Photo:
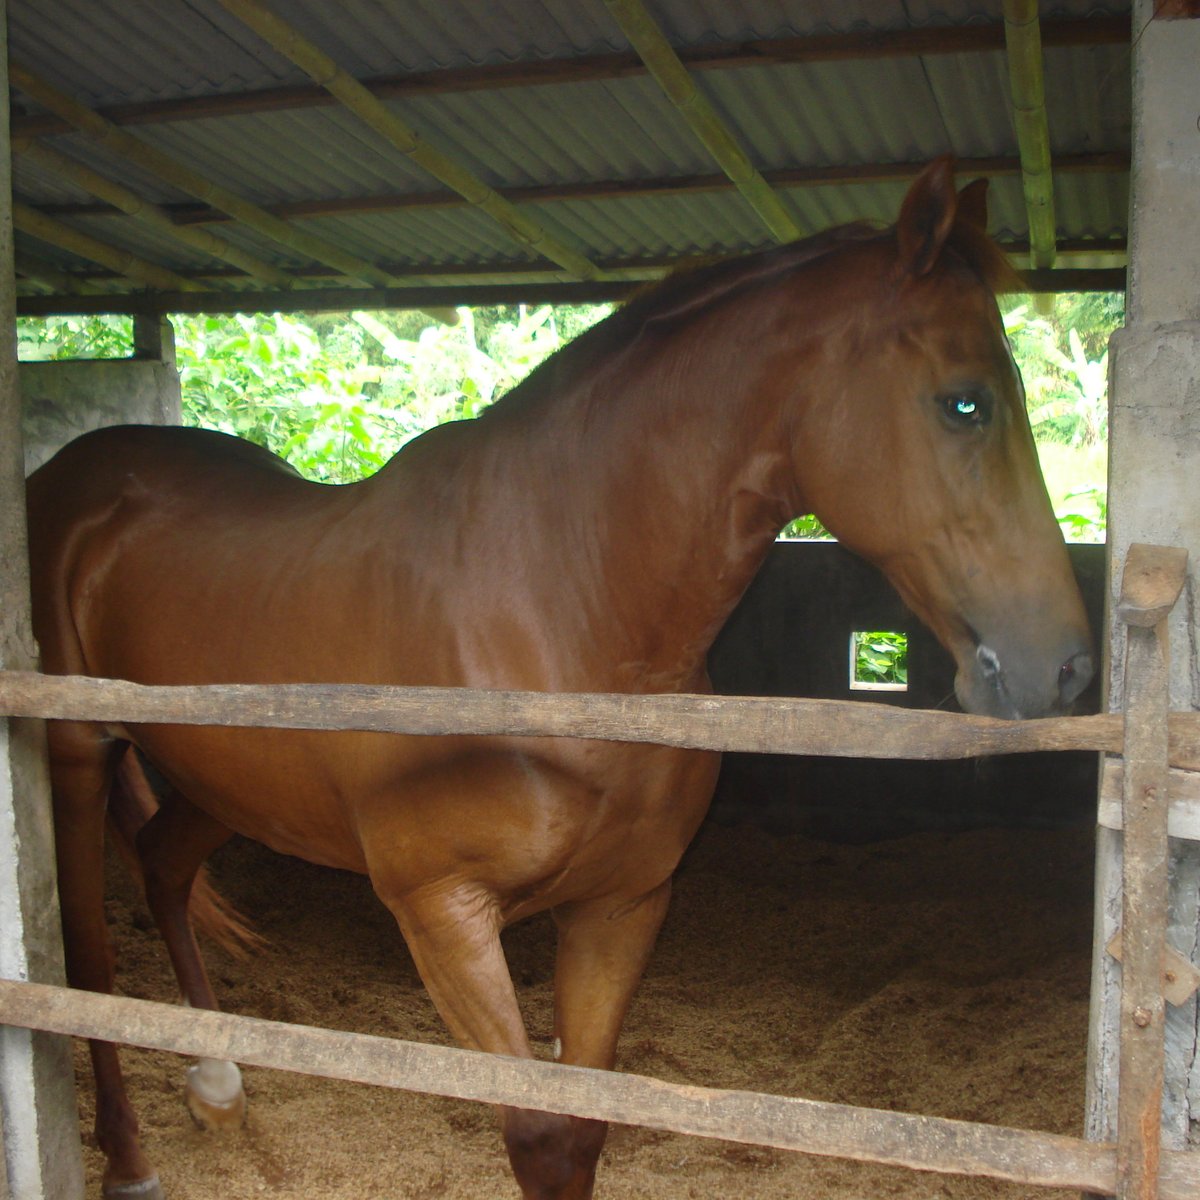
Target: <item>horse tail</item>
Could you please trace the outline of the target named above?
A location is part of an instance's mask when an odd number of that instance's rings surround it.
[[[137,834],[159,808],[159,802],[148,779],[137,751],[130,745],[118,762],[108,808],[108,822],[113,841],[126,865],[138,880],[142,881],[142,870],[135,846]],[[233,956],[243,959],[264,946],[265,940],[237,910],[213,885],[207,869],[202,865],[198,870],[191,890],[188,907],[193,926]]]

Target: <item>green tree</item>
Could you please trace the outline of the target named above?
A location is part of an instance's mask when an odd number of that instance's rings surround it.
[[[22,361],[36,361],[130,357],[133,352],[132,320],[129,316],[105,315],[101,316],[54,316],[43,318],[21,317],[17,322],[18,358]]]

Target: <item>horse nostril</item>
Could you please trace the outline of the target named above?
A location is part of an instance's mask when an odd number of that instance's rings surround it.
[[[1074,655],[1061,666],[1059,671],[1058,686],[1061,699],[1064,704],[1069,704],[1081,694],[1091,681],[1094,671],[1092,656],[1086,652],[1081,652]]]
[[[998,680],[1002,674],[1002,670],[998,655],[989,647],[981,643],[976,648],[976,658],[985,676],[992,680]]]

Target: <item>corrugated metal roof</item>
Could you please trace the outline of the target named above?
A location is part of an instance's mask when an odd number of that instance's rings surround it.
[[[732,252],[771,244],[771,232],[732,186],[665,194],[646,185],[720,174],[708,151],[648,73],[629,71],[577,81],[501,86],[483,79],[385,101],[421,138],[498,190],[597,187],[603,194],[522,196],[522,210],[600,267]],[[1003,50],[806,61],[692,70],[697,85],[760,171],[768,174],[810,167],[859,169],[925,161],[941,153],[1006,160],[992,187],[992,231],[1016,244],[1028,238]],[[567,278],[562,269],[511,238],[496,221],[447,194],[439,205],[366,206],[384,197],[428,198],[448,190],[352,113],[323,103],[129,124],[126,131],[262,207],[334,200],[350,206],[333,214],[292,217],[296,225],[397,274],[436,280],[470,268],[478,279],[537,267],[549,278]],[[247,94],[282,87],[313,88],[308,77],[214,0],[8,0],[11,59],[91,109]],[[272,11],[363,82],[472,69],[578,62],[583,56],[629,54],[628,42],[601,0],[346,0],[271,0]],[[1129,45],[1047,46],[1045,81],[1060,243],[1097,239],[1119,256],[1125,234],[1130,110]],[[886,31],[995,28],[1002,18],[1000,0],[648,0],[647,9],[678,51],[740,45],[750,41]],[[13,175],[15,197],[103,240],[182,273],[229,273],[227,265],[123,215],[104,215],[82,188],[18,156]],[[893,220],[905,185],[870,174],[825,186],[775,185],[802,233],[852,219]],[[47,144],[129,187],[154,204],[195,207],[195,199],[79,132],[42,132]],[[222,220],[212,231],[273,264],[321,279],[330,269],[240,224]],[[1043,3],[1042,20],[1128,17],[1129,3]],[[20,249],[85,276],[100,270],[86,260],[18,231]],[[1107,170],[1070,170],[1072,155],[1115,154]],[[43,109],[18,90],[14,95],[15,130]]]

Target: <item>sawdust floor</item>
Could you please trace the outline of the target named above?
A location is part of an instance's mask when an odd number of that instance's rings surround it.
[[[708,826],[680,869],[671,913],[623,1034],[619,1068],[675,1081],[800,1096],[1073,1134],[1081,1132],[1088,995],[1092,843],[1090,831],[997,831],[923,835],[865,846],[830,845],[751,829]],[[170,1055],[128,1050],[124,1054],[146,1147],[172,1200],[395,1197],[408,1199],[516,1197],[491,1110],[485,1106],[260,1070],[246,1072],[251,1111],[244,1130],[218,1139],[194,1129],[180,1101],[183,1063]],[[235,840],[213,862],[218,883],[270,940],[265,952],[246,964],[209,952],[214,984],[227,1010],[274,1019],[435,1042],[448,1041],[389,917],[361,877],[318,869]],[[613,1128],[601,1164],[596,1200],[735,1196],[811,1200],[1078,1198],[1071,1193],[857,1164],[631,1128]],[[164,954],[130,885],[114,879],[110,910],[125,993],[155,999],[175,997]],[[504,935],[531,1035],[545,1045],[551,1037],[552,932],[548,920],[536,919]],[[91,1125],[91,1081],[82,1048],[77,1058],[85,1129]],[[85,1139],[90,1195],[98,1195],[101,1161],[89,1136]]]

